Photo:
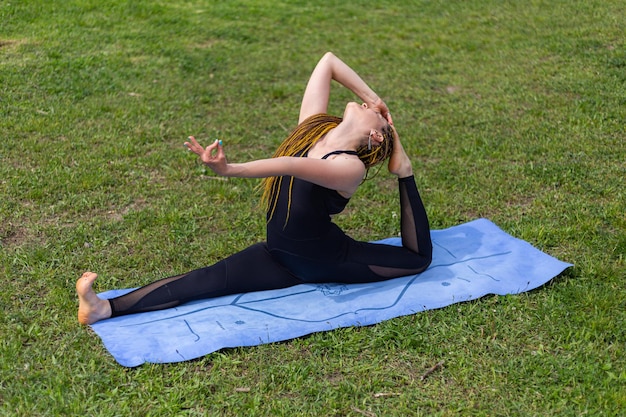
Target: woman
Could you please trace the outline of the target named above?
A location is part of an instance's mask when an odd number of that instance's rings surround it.
[[[92,287],[97,274],[87,271],[77,282],[76,287],[79,299],[78,321],[85,325],[111,317],[172,307],[191,300],[254,291],[282,288],[303,283],[335,282],[350,283],[378,281],[422,272],[431,263],[432,251],[428,219],[413,178],[411,162],[403,149],[386,105],[351,68],[331,53],[326,53],[318,63],[311,75],[302,100],[298,126],[279,148],[273,158],[241,163],[228,163],[220,140],[204,148],[192,137],[184,144],[217,174],[229,177],[265,178],[263,200],[267,207],[267,241],[256,244],[211,266],[154,282],[127,294],[110,300],[99,299]],[[388,170],[399,178],[402,247],[356,241],[346,235],[331,221],[330,216],[341,212],[362,181],[370,167],[388,159]],[[332,79],[348,88],[363,100],[364,104],[348,103],[342,118],[326,115]]]

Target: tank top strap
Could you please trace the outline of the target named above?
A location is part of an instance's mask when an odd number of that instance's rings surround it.
[[[344,154],[357,155],[359,154],[355,151],[351,150],[338,150],[331,152],[323,156],[321,159],[327,159],[329,156],[339,154]]]

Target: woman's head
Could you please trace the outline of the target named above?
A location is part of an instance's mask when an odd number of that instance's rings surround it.
[[[347,104],[344,113],[343,122],[347,123],[361,135],[362,139],[361,143],[357,148],[357,152],[359,157],[367,169],[382,162],[391,155],[393,148],[393,129],[387,120],[382,114],[380,109],[375,107],[369,106],[365,103],[360,105],[353,102]]]

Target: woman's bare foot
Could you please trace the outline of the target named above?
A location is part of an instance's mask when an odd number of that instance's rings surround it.
[[[109,302],[98,297],[92,287],[92,286],[98,275],[92,272],[85,272],[78,280],[76,283],[76,290],[79,298],[78,319],[80,323],[85,325],[92,324],[100,320],[108,318],[111,316],[111,310]]]
[[[401,178],[407,177],[413,174],[412,168],[412,164],[410,159],[404,150],[398,134],[394,126],[392,126],[394,137],[394,145],[392,153],[389,159],[388,166],[389,172]]]

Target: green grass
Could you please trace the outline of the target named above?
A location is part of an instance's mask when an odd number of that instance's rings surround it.
[[[626,199],[626,47],[623,30],[626,8],[621,0],[489,1],[199,1],[30,1],[5,1],[0,4],[0,312],[0,413],[4,415],[351,415],[425,415],[614,416],[626,409],[626,267]],[[99,272],[98,290],[133,286],[213,262],[264,237],[264,223],[254,180],[218,180],[199,166],[181,145],[190,133],[206,141],[219,136],[235,162],[269,155],[294,124],[307,77],[319,57],[330,49],[352,65],[388,103],[413,163],[434,229],[486,216],[508,232],[575,266],[540,289],[514,296],[492,296],[367,327],[343,329],[271,345],[224,350],[187,363],[124,368],[116,364],[93,333],[76,322],[75,280],[85,269]],[[384,172],[365,184],[338,222],[359,239],[381,239],[398,233],[395,181]],[[350,94],[334,87],[332,112],[339,113]],[[419,377],[441,360],[445,364],[423,381]]]

